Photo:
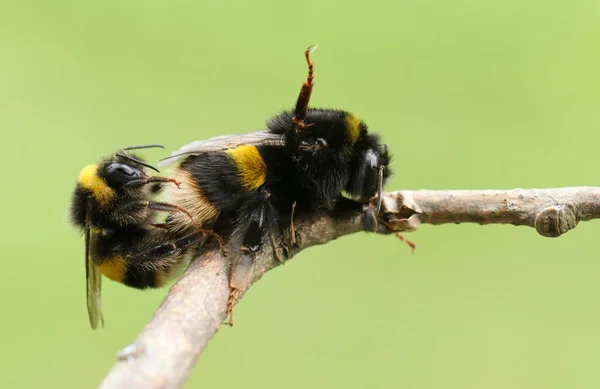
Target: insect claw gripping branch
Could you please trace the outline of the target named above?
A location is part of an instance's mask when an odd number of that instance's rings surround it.
[[[295,227],[294,222],[294,216],[297,203],[295,200],[292,204],[291,218],[290,227],[291,240],[293,244],[296,244],[297,243]]]
[[[234,307],[243,287],[253,262],[255,253],[253,250],[246,248],[242,248],[242,253],[238,259],[237,263],[232,267],[229,284],[231,290],[227,304],[227,313],[229,316],[228,325],[233,327],[233,317]]]

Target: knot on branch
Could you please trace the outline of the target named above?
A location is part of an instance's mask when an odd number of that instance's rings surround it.
[[[544,208],[538,212],[535,218],[534,224],[537,232],[543,236],[548,237],[558,237],[563,234],[576,227],[578,222],[575,210],[571,205],[567,204],[565,205],[554,205]]]

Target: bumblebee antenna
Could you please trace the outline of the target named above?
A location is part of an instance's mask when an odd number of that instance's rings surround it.
[[[156,168],[153,166],[135,158],[125,155],[127,154],[121,153],[117,153],[116,156],[123,158],[141,165],[151,169],[159,173],[161,172]]]
[[[122,151],[135,150],[139,149],[158,148],[164,148],[166,147],[160,144],[148,144],[150,145],[146,145],[130,146],[122,149]]]
[[[304,121],[307,115],[309,101],[313,87],[314,69],[313,63],[310,58],[310,54],[316,49],[318,45],[311,45],[305,51],[305,56],[308,67],[308,75],[306,80],[302,86],[301,90],[296,103],[294,116],[292,122],[295,126],[297,131],[300,131],[306,127],[310,126],[311,124],[306,125]]]

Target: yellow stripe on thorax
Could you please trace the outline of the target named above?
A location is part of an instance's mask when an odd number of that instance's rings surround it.
[[[109,203],[115,196],[114,190],[108,186],[107,182],[97,175],[98,165],[89,165],[82,169],[78,178],[78,183],[84,188],[91,191],[98,202],[102,205]]]
[[[101,273],[110,279],[122,283],[124,281],[127,264],[125,260],[119,256],[114,257],[105,259],[98,267]]]
[[[351,113],[347,113],[346,120],[346,134],[352,145],[357,141],[360,134],[361,123],[361,119],[357,116]]]
[[[235,164],[243,187],[249,190],[254,190],[263,185],[266,179],[267,168],[265,163],[258,150],[255,146],[247,145],[228,150],[227,152]]]

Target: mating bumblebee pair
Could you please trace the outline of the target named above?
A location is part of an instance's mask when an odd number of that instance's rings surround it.
[[[72,223],[84,230],[87,289],[87,303],[92,329],[102,320],[100,294],[102,276],[138,289],[159,287],[186,266],[211,239],[222,246],[221,237],[226,237],[237,257],[230,275],[231,296],[228,305],[231,325],[234,304],[253,257],[269,241],[288,228],[295,243],[294,218],[321,210],[355,209],[364,211],[365,229],[374,230],[377,224],[376,217],[381,204],[381,191],[390,174],[388,150],[376,134],[369,133],[366,124],[353,114],[342,110],[308,108],[313,85],[313,66],[308,48],[305,53],[308,69],[308,76],[302,87],[294,110],[281,113],[268,120],[266,130],[249,134],[224,136],[190,143],[159,163],[174,166],[169,177],[151,176],[150,170],[159,171],[129,151],[136,149],[162,146],[152,145],[126,148],[98,164],[87,166],[81,172],[72,198],[71,213]],[[370,202],[378,194],[378,207],[369,207]],[[155,196],[164,197],[164,201],[153,201]]]

